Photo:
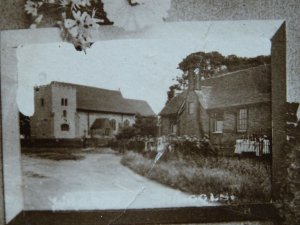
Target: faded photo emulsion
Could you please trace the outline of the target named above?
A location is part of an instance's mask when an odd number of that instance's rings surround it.
[[[106,40],[97,40],[86,53],[76,51],[72,45],[64,42],[32,43],[19,46],[16,51],[17,81],[15,93],[18,112],[14,112],[19,120],[10,120],[18,124],[20,149],[20,164],[24,210],[96,210],[195,207],[247,203],[270,203],[271,195],[272,114],[272,100],[271,39],[280,26],[279,21],[221,21],[217,22],[200,22],[168,23],[134,32],[106,28]],[[7,167],[5,177],[8,183],[14,175]],[[13,199],[15,194],[7,189],[6,198]],[[13,211],[14,205],[6,207]]]

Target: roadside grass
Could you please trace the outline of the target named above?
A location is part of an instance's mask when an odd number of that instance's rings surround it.
[[[266,202],[270,201],[271,184],[270,175],[270,171],[264,166],[249,159],[245,159],[218,157],[200,157],[179,156],[170,160],[159,160],[154,166],[154,160],[150,158],[146,157],[139,153],[131,151],[127,151],[121,159],[121,163],[141,175],[163,184],[191,194],[209,196],[212,194],[220,199],[222,195],[228,197],[222,200],[226,202],[234,202],[239,203],[248,202]]]

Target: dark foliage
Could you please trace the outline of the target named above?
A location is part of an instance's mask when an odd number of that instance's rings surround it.
[[[158,125],[158,120],[156,116],[142,116],[138,114],[137,116],[136,114],[136,120],[134,125],[133,125],[136,130],[136,135],[143,136],[149,136],[156,137],[158,133],[158,128],[157,123]]]
[[[121,131],[116,137],[118,140],[123,139],[129,139],[134,137],[135,136],[149,136],[156,137],[158,133],[158,120],[156,116],[142,116],[138,114],[136,117],[135,123],[133,126],[121,128],[123,129]]]
[[[30,125],[30,117],[26,116],[21,113],[19,113],[19,122],[20,130],[20,134],[23,135],[26,140],[28,140],[30,137],[31,132]]]
[[[211,52],[196,52],[189,55],[181,61],[178,65],[178,69],[182,70],[183,74],[176,78],[177,83],[170,86],[167,93],[168,97],[168,102],[173,98],[175,94],[175,90],[185,89],[187,85],[187,79],[188,71],[196,71],[204,79],[222,74],[222,73],[231,72],[258,66],[266,64],[270,64],[271,60],[271,56],[265,56],[261,55],[256,57],[249,58],[245,57],[239,57],[235,55],[224,56],[218,52],[215,51]]]

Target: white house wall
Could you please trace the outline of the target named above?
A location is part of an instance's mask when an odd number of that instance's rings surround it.
[[[117,134],[119,132],[120,128],[120,124],[122,124],[123,125],[126,120],[128,120],[130,125],[133,125],[135,122],[135,116],[133,115],[114,114],[110,113],[92,112],[87,112],[79,111],[77,114],[77,119],[78,121],[76,131],[77,129],[77,137],[84,137],[82,136],[90,137],[89,132],[88,134],[89,129],[97,118],[106,118],[110,120],[114,119],[116,122],[116,129],[117,130],[113,131],[113,135]]]

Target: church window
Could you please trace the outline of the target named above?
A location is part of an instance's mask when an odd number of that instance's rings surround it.
[[[40,103],[41,101],[41,106],[43,107],[45,103],[44,99],[42,97],[41,99]]]
[[[125,128],[126,127],[130,126],[130,124],[129,120],[126,119],[124,123]]]
[[[67,124],[62,124],[61,127],[61,131],[69,131],[69,125]]]
[[[63,117],[67,117],[67,111],[65,110],[63,110]]]
[[[114,119],[113,118],[110,122],[110,124],[113,130],[116,130],[116,120]]]
[[[105,130],[105,136],[109,136],[110,134],[110,130],[111,129],[107,128]]]
[[[67,106],[68,104],[68,99],[66,98],[61,98],[61,106]]]

